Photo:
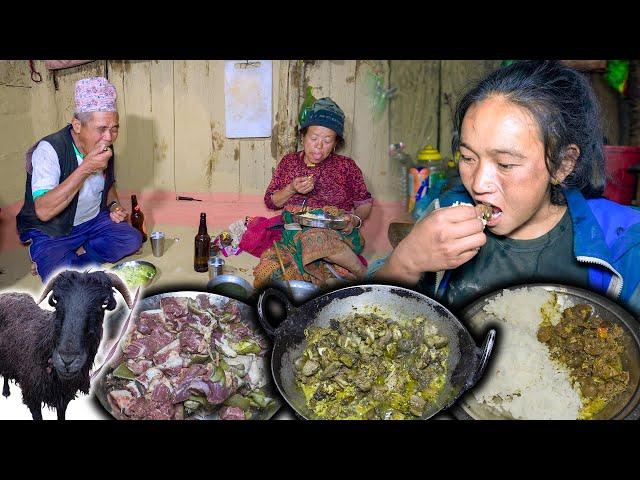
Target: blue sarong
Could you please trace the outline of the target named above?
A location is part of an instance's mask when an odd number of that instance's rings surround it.
[[[91,265],[98,266],[102,263],[107,262],[113,263],[128,255],[135,253],[142,247],[142,234],[126,222],[115,223],[111,219],[108,211],[102,211],[95,218],[73,227],[69,235],[61,237],[52,237],[36,229],[30,229],[23,233],[20,238],[23,242],[32,241],[29,250],[31,258],[36,264],[39,275],[44,282],[59,269],[66,268],[80,269]],[[77,256],[76,251],[83,246],[87,253]]]

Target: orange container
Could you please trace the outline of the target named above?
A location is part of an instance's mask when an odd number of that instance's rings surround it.
[[[620,204],[630,205],[634,197],[636,183],[636,179],[635,175],[627,171],[628,168],[640,163],[640,147],[634,146],[612,146],[606,145],[604,148],[606,177],[607,180],[603,196]]]
[[[411,212],[415,206],[417,193],[424,182],[428,182],[429,174],[429,169],[425,166],[416,166],[411,167],[408,171],[408,212]]]
[[[441,156],[439,151],[430,144],[426,145],[418,152],[416,164],[408,169],[408,212],[412,212],[417,201],[423,196],[427,194],[428,188],[429,178],[432,162],[441,162]],[[425,188],[420,191],[424,183]],[[420,198],[416,195],[420,192]]]

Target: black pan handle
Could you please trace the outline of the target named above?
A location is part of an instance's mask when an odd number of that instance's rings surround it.
[[[471,388],[481,378],[483,374],[489,359],[495,343],[496,331],[495,329],[490,329],[487,334],[484,341],[482,346],[479,351],[479,361],[478,366],[475,372],[469,385],[467,385],[467,388]]]
[[[259,322],[270,338],[275,338],[276,328],[270,322],[268,318],[269,316],[266,307],[268,301],[274,297],[276,297],[282,302],[285,307],[286,311],[285,319],[290,316],[295,309],[286,295],[278,289],[272,288],[266,288],[260,295],[257,302],[258,318]]]

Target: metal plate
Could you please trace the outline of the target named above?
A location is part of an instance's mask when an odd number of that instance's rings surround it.
[[[141,287],[145,287],[152,283],[157,275],[157,267],[150,262],[141,260],[131,260],[133,261],[128,261],[117,264],[110,269],[117,273],[121,273],[122,269],[126,267],[133,267],[146,266],[151,268],[153,273],[151,277],[143,284],[135,284],[135,285],[127,283],[123,277],[123,279],[129,288],[134,289],[139,286]]]
[[[242,302],[219,295],[203,292],[187,291],[159,294],[140,300],[135,310],[132,314],[132,320],[127,330],[118,341],[122,343],[130,331],[135,327],[137,318],[138,312],[160,308],[160,299],[164,297],[185,297],[196,299],[198,295],[204,294],[209,295],[209,303],[218,307],[222,307],[228,302],[236,302],[241,312],[241,321],[247,325],[256,332],[264,336],[262,329],[255,318],[254,310]],[[263,357],[259,357],[261,363],[260,370],[265,374],[266,384],[262,389],[266,395],[274,399],[274,406],[266,410],[256,410],[257,414],[251,419],[264,420],[271,418],[281,407],[282,403],[270,373],[270,357],[268,353]],[[92,383],[92,391],[106,411],[111,415],[111,407],[107,399],[108,392],[105,383],[106,376],[120,363],[122,349],[120,344],[113,358],[104,366],[102,370]],[[199,420],[220,420],[216,412],[206,417],[190,417]],[[272,342],[265,336],[269,353],[272,348]]]
[[[236,275],[228,274],[223,274],[216,276],[209,281],[206,288],[208,291],[214,294],[219,294],[224,296],[241,300],[246,300],[253,294],[254,290],[250,283],[243,278]]]
[[[295,221],[304,226],[320,228],[343,229],[349,224],[350,220],[348,217],[344,216],[337,217],[326,214],[322,215],[316,214],[294,214],[293,216]]]
[[[526,287],[530,288],[540,287],[549,292],[555,292],[558,296],[560,302],[568,300],[574,304],[585,303],[592,305],[595,312],[603,318],[619,325],[623,328],[624,332],[622,339],[625,351],[622,357],[623,368],[631,373],[628,389],[607,405],[603,411],[593,417],[595,419],[638,419],[640,415],[640,387],[639,383],[640,373],[640,325],[631,314],[611,300],[589,291],[574,287],[555,284],[531,284],[516,286],[499,290],[477,300],[462,311],[460,317],[472,332],[478,331],[479,324],[488,316],[483,310],[484,306],[505,290],[516,290]],[[469,420],[474,419],[484,420],[497,419],[506,419],[475,400],[471,390],[465,394],[454,408],[449,411],[457,418]],[[491,372],[485,371],[484,380],[488,379]],[[498,343],[495,354],[499,355],[500,346]]]

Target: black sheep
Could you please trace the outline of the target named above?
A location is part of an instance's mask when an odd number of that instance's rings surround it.
[[[42,310],[28,294],[15,292],[0,294],[0,375],[4,377],[3,396],[8,397],[10,393],[8,380],[13,379],[22,389],[23,403],[29,407],[34,420],[42,420],[42,403],[56,409],[58,420],[64,419],[68,403],[75,398],[78,391],[88,394],[90,387],[89,371],[92,365],[102,337],[102,326],[105,310],[113,310],[116,306],[112,288],[119,290],[130,309],[131,300],[126,286],[117,275],[100,271],[82,272],[67,270],[54,277],[45,287],[38,304],[53,290],[48,302],[56,311]]]

